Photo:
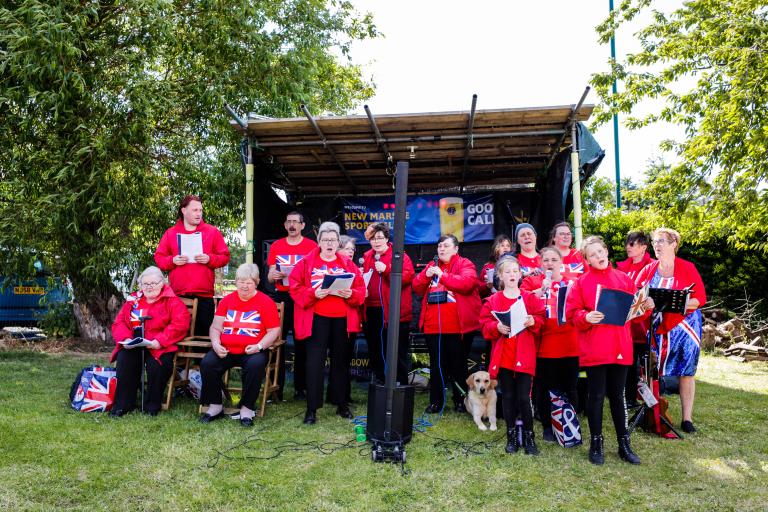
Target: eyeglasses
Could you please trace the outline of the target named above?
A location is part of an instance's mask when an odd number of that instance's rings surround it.
[[[338,243],[339,241],[339,239],[338,238],[332,239],[325,239],[325,238],[320,240],[321,243]]]
[[[157,286],[162,284],[162,281],[157,281],[155,282],[149,282],[141,283],[140,287],[141,286],[143,288],[152,288],[157,287]]]
[[[671,243],[669,240],[663,239],[655,239],[657,240],[652,240],[652,245],[656,246],[667,245]]]
[[[388,238],[381,236],[383,237],[373,237],[369,240],[372,241],[386,241],[387,239]]]
[[[557,236],[564,237],[572,237],[572,233],[569,231],[567,232],[563,232],[557,233],[556,237]]]

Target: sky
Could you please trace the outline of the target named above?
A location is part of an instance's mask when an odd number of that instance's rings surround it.
[[[352,62],[362,65],[365,73],[376,84],[376,95],[367,102],[374,115],[401,113],[470,110],[472,94],[478,94],[477,109],[487,109],[566,105],[577,104],[592,74],[607,69],[611,48],[598,42],[595,28],[608,14],[610,2],[594,0],[487,1],[421,0],[351,0],[357,10],[372,13],[377,27],[384,37],[355,44],[352,49]],[[619,136],[621,178],[630,177],[636,182],[641,181],[649,160],[662,156],[668,162],[674,161],[673,155],[664,153],[657,147],[662,139],[680,137],[682,131],[674,126],[656,126],[631,131],[620,125]],[[613,125],[609,123],[594,131],[594,135],[607,154],[597,174],[615,179]],[[640,48],[631,36],[645,21],[641,19],[616,33],[617,58]],[[592,90],[584,103],[596,104],[599,100]],[[654,109],[654,104],[644,104],[642,110]],[[355,113],[365,114],[361,106]],[[678,4],[676,0],[664,4]]]

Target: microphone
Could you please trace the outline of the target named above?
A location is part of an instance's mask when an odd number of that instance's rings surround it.
[[[551,283],[550,284],[546,292],[545,291],[545,296],[547,296],[548,297],[551,290],[551,288],[552,282],[551,284],[552,276],[552,270],[546,270],[545,273],[545,279],[549,281]]]
[[[438,255],[435,255],[433,259],[434,264],[437,265],[438,265],[439,258]]]
[[[361,266],[361,268],[364,264],[364,258],[362,257],[361,256],[358,260],[359,266]]]
[[[376,262],[379,262],[381,257],[380,254],[376,253],[374,255],[374,260],[375,258]],[[383,271],[377,270],[380,273]]]

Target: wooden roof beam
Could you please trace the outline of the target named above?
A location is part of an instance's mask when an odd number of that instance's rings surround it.
[[[465,187],[470,151],[473,145],[473,129],[476,110],[477,98],[477,94],[473,94],[471,107],[467,129],[467,139],[465,147],[463,165],[460,185],[460,189],[463,193]]]
[[[382,148],[385,164],[388,168],[392,162],[392,156],[389,150],[386,140],[382,135],[378,127],[374,117],[368,105],[364,105],[364,109],[368,118],[377,141],[377,145]]]
[[[544,173],[548,170],[558,153],[566,137],[570,130],[570,128],[575,121],[579,111],[591,87],[587,85],[578,103],[573,107],[567,120],[563,128],[562,134],[560,138],[553,148],[544,169]]]
[[[311,114],[305,104],[301,104],[301,108],[307,118],[320,139],[324,148],[325,148],[336,162],[353,191],[354,196],[358,196],[358,187],[351,178],[347,170],[338,158],[332,146],[327,145],[327,139]]]

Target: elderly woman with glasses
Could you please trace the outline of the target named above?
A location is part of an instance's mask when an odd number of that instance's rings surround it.
[[[150,415],[157,415],[161,408],[163,391],[172,373],[174,353],[177,349],[177,344],[189,332],[190,316],[186,307],[165,282],[162,272],[156,266],[150,266],[143,271],[138,279],[140,290],[129,297],[118,313],[112,326],[112,335],[116,343],[110,361],[116,361],[117,383],[115,399],[110,415],[114,417],[120,417],[136,408],[137,392],[140,386],[142,373],[146,367],[147,389],[142,395],[141,410]],[[146,339],[147,346],[135,346],[129,342],[138,337]]]
[[[685,432],[692,433],[696,431],[692,419],[695,388],[694,378],[699,358],[702,329],[702,317],[700,309],[706,302],[706,294],[703,282],[695,266],[690,262],[676,256],[680,243],[680,234],[673,229],[659,228],[654,231],[652,237],[652,245],[658,261],[654,261],[641,270],[635,282],[639,288],[648,284],[653,288],[685,289],[692,286],[684,314],[670,313],[663,313],[660,322],[655,327],[655,346],[659,375],[678,376],[682,411],[681,429]]]
[[[200,402],[209,406],[207,412],[200,417],[200,422],[209,423],[224,416],[222,398],[222,377],[225,371],[235,366],[240,366],[242,371],[242,393],[239,406],[239,419],[242,426],[253,427],[257,399],[268,361],[266,350],[280,337],[280,320],[276,304],[264,293],[257,291],[259,280],[259,268],[253,263],[243,263],[236,271],[236,291],[227,295],[219,302],[209,332],[212,348],[201,361],[200,368],[202,383]]]
[[[296,304],[295,315],[295,337],[300,340],[307,339],[307,363],[306,367],[307,407],[304,419],[305,424],[315,424],[317,420],[317,411],[323,404],[323,372],[327,355],[330,348],[331,362],[329,381],[329,395],[337,406],[336,414],[348,420],[353,417],[348,405],[346,394],[349,376],[347,360],[345,356],[350,333],[358,331],[360,323],[359,307],[365,299],[365,288],[363,279],[354,263],[344,255],[339,253],[340,229],[335,222],[323,222],[318,231],[319,247],[306,255],[294,268],[289,277],[291,296]],[[332,289],[323,286],[326,275],[352,275],[351,286]]]

